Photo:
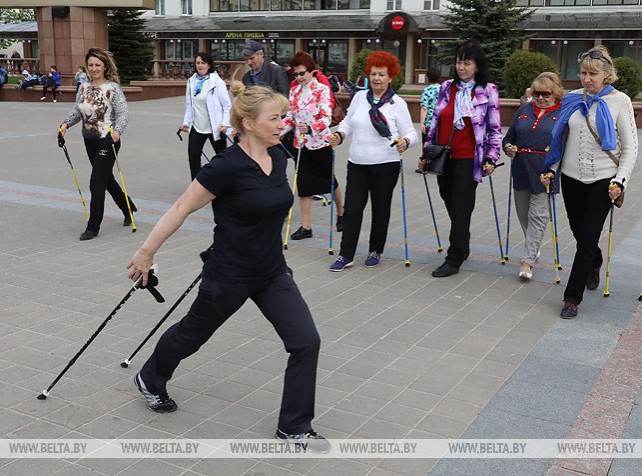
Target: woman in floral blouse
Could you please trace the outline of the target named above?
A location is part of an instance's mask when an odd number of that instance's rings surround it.
[[[289,91],[290,108],[284,121],[286,127],[283,133],[295,129],[294,147],[302,147],[298,167],[297,190],[299,198],[302,224],[300,228],[291,235],[291,240],[299,240],[313,237],[310,214],[311,210],[312,196],[331,192],[331,181],[334,180],[334,199],[337,209],[337,231],[343,231],[343,204],[338,183],[332,175],[332,150],[328,143],[331,135],[330,126],[332,114],[330,88],[318,82],[313,75],[315,64],[314,59],[307,52],[298,51],[291,60],[293,75],[297,83]],[[300,142],[303,135],[303,143]]]

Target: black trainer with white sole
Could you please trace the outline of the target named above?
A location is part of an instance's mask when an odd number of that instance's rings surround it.
[[[176,411],[178,407],[175,401],[168,395],[167,391],[164,391],[156,395],[151,393],[147,388],[139,373],[137,373],[133,380],[141,393],[145,398],[150,409],[155,412],[162,413],[168,413]]]
[[[313,430],[309,430],[308,432],[300,434],[287,434],[279,429],[278,428],[274,437],[279,440],[284,440],[295,445],[302,447],[307,452],[322,454],[330,452],[331,446],[327,439],[317,433]]]

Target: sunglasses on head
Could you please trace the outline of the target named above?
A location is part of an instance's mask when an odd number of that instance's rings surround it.
[[[552,94],[552,92],[546,91],[533,91],[532,93],[532,97],[534,98],[538,98],[540,97],[544,99],[549,99]]]
[[[306,71],[297,72],[293,72],[293,77],[296,78],[300,76],[302,77],[303,76],[308,73],[307,69]]]
[[[610,61],[604,55],[601,51],[597,50],[594,50],[590,51],[586,51],[578,55],[578,63],[582,62],[584,59],[588,57],[592,59],[602,59],[610,63]]]

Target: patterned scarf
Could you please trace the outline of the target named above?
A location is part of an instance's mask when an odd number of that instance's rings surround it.
[[[199,95],[201,93],[204,81],[205,81],[209,78],[209,74],[203,77],[199,77],[195,86],[194,95],[195,96]]]
[[[392,98],[395,94],[390,84],[385,92],[377,102],[376,102],[371,88],[367,90],[367,99],[370,105],[369,115],[372,125],[381,136],[389,139],[392,135],[389,128],[388,122],[379,109],[385,104],[389,102],[392,104]]]
[[[455,97],[454,116],[453,124],[458,130],[462,130],[465,126],[464,117],[473,117],[474,113],[474,108],[472,104],[472,90],[475,85],[474,79],[467,82],[461,82],[456,85],[458,90]]]

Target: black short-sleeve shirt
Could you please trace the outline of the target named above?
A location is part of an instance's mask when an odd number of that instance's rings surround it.
[[[286,177],[287,158],[280,149],[273,147],[268,150],[273,165],[271,175],[266,175],[257,163],[236,144],[223,151],[202,168],[195,179],[217,197],[213,202],[215,221],[213,251],[203,268],[204,277],[242,283],[272,279],[285,272],[287,268],[282,249],[283,245],[281,235],[282,225],[293,202],[293,196]]]

